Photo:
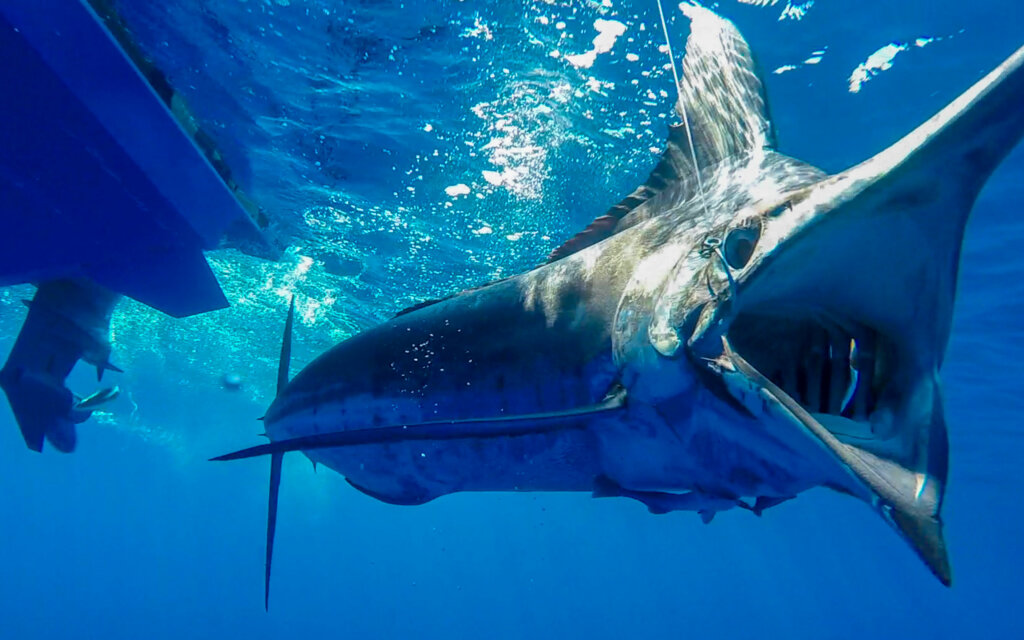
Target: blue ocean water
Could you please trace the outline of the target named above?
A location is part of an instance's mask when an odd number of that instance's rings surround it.
[[[178,322],[128,302],[114,318],[113,339],[122,397],[82,427],[79,450],[71,455],[27,452],[5,404],[0,412],[0,638],[268,638],[316,635],[362,638],[683,637],[743,638],[1018,637],[1024,514],[1016,489],[1023,473],[1024,289],[1024,147],[1015,151],[992,178],[975,207],[965,242],[955,325],[943,372],[953,462],[944,512],[956,583],[944,589],[876,515],[851,498],[813,491],[755,518],[746,513],[726,512],[706,527],[692,514],[649,515],[641,505],[572,494],[460,494],[412,508],[379,504],[298,456],[286,458],[270,613],[263,613],[262,591],[267,472],[265,461],[210,464],[206,458],[253,443],[271,395],[286,298],[300,296],[294,366],[410,303],[526,269],[644,179],[661,146],[673,94],[653,1],[338,3],[321,0],[123,0],[116,5],[137,38],[211,130],[252,197],[270,213],[288,250],[277,264],[222,250],[209,255],[233,308]],[[715,6],[742,29],[763,66],[782,151],[835,172],[885,147],[941,107],[1024,43],[1024,8],[1004,0],[861,3],[846,0],[727,2]],[[6,353],[24,316],[22,288],[0,291],[0,352]],[[617,21],[626,31],[589,66],[575,57],[593,48],[596,20]],[[674,7],[667,7],[678,50],[688,27]],[[218,384],[225,372],[241,375],[244,389],[231,394]],[[857,66],[872,61],[869,79],[851,92]],[[90,371],[75,371],[71,388],[90,388]]]

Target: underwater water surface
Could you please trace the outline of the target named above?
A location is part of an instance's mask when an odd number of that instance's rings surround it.
[[[114,315],[113,340],[121,397],[80,427],[79,449],[71,455],[27,451],[5,403],[0,409],[0,638],[322,638],[704,638],[1022,637],[1024,508],[1019,495],[1024,469],[1024,146],[1009,156],[978,199],[965,240],[954,328],[943,371],[952,463],[944,513],[955,586],[943,588],[878,517],[856,500],[819,489],[756,517],[734,509],[705,526],[695,514],[649,515],[641,505],[574,494],[455,494],[415,508],[385,505],[355,491],[338,475],[292,455],[285,460],[270,612],[263,612],[263,554],[267,482],[266,460],[211,464],[207,458],[253,443],[271,396],[287,299],[298,295],[293,371],[336,342],[381,321],[409,304],[526,270],[644,179],[661,151],[674,95],[654,1],[329,2],[325,0],[121,0],[115,4],[134,35],[211,131],[249,193],[271,216],[285,255],[274,263],[223,250],[209,254],[232,308],[176,321],[129,300]],[[740,27],[762,65],[782,151],[830,171],[839,171],[894,142],[1024,44],[1024,6],[1005,0],[891,2],[724,0],[713,7]],[[0,352],[7,353],[24,316],[29,287],[0,290]],[[689,28],[674,6],[665,5],[677,55]],[[68,382],[75,390],[95,387],[91,372],[79,369]],[[240,376],[242,389],[228,392],[219,383],[226,373]],[[592,41],[602,33],[618,33],[608,51]]]

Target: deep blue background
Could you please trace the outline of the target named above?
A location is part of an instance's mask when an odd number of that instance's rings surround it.
[[[536,199],[495,192],[445,208],[444,186],[475,179],[490,166],[462,143],[482,126],[467,108],[500,97],[515,79],[583,85],[584,76],[521,41],[540,10],[561,15],[576,38],[564,50],[586,50],[597,9],[512,3],[466,8],[459,3],[425,3],[400,10],[356,3],[333,9],[335,25],[357,24],[364,39],[338,35],[321,70],[316,63],[320,3],[293,1],[290,6],[203,2],[122,4],[145,44],[185,87],[195,110],[215,123],[253,169],[251,186],[276,213],[296,250],[278,267],[231,254],[214,259],[235,310],[177,325],[130,304],[115,321],[115,360],[129,371],[117,380],[126,392],[105,419],[85,423],[75,455],[27,452],[5,405],[0,412],[0,638],[528,637],[893,638],[1020,637],[1021,572],[1024,378],[1024,147],[1017,150],[994,176],[975,209],[966,240],[955,326],[944,372],[953,464],[945,512],[955,585],[945,590],[880,519],[858,502],[826,491],[811,492],[756,519],[747,513],[727,512],[705,527],[693,514],[649,515],[640,505],[575,495],[453,495],[414,509],[384,505],[355,492],[330,470],[317,473],[298,455],[286,459],[271,611],[262,613],[263,544],[267,473],[265,460],[214,465],[204,459],[252,442],[269,391],[286,290],[299,290],[307,299],[295,359],[298,366],[335,339],[382,318],[409,297],[420,297],[533,264],[555,243],[631,188],[651,165],[650,140],[635,143],[601,133],[602,119],[635,124],[645,88],[670,88],[663,71],[631,86],[640,69],[662,64],[651,44],[654,7],[646,2],[609,15],[628,24],[637,44],[620,44],[586,73],[617,86],[567,103],[559,126],[537,121],[539,130],[572,133],[545,159],[550,173]],[[776,22],[778,10],[723,2],[721,10],[739,23],[767,70],[799,61],[827,44],[822,64],[767,78],[783,151],[836,171],[884,147],[951,99],[1024,42],[1024,17],[1015,2],[864,3],[820,0],[801,22]],[[846,78],[858,62],[889,41],[955,34],[954,38],[905,52],[857,95],[847,92]],[[0,354],[8,350],[23,313],[16,290],[0,297]],[[345,83],[321,108],[309,103],[310,82],[328,70]],[[220,391],[215,379],[227,369],[246,372],[246,393]],[[332,274],[323,258],[340,247],[356,266],[349,275]],[[461,37],[477,17],[494,28],[491,41]],[[306,27],[281,41],[246,35],[284,26]],[[372,228],[374,206],[395,214],[401,223]],[[350,221],[327,229],[306,224],[339,211]],[[519,245],[502,237],[519,228],[538,232]],[[501,230],[488,237],[472,234],[482,219]],[[309,69],[286,65],[288,55],[307,56]],[[315,258],[309,272],[292,271],[302,255]],[[643,55],[638,67],[621,59],[627,49]],[[71,386],[87,390],[93,383],[80,371]],[[426,121],[446,135],[437,141],[422,130]],[[437,165],[418,163],[436,148],[442,150]]]

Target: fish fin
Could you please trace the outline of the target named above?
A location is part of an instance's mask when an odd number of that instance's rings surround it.
[[[698,513],[701,519],[704,524],[710,524],[713,520],[717,512],[713,510],[700,510]]]
[[[874,455],[855,446],[836,442],[836,450],[842,460],[848,465],[852,472],[864,481],[875,495],[874,504],[886,522],[898,532],[943,585],[951,587],[952,573],[940,513],[946,477],[944,473],[939,476],[906,468],[901,464]],[[941,435],[945,447],[945,429]],[[942,460],[943,465],[947,458],[943,455]]]
[[[695,511],[701,514],[703,520],[708,512],[713,515],[718,509],[710,508],[709,500],[719,500],[714,497],[699,491],[689,491],[682,493],[675,493],[655,491],[642,491],[626,489],[605,475],[599,475],[594,481],[592,497],[596,498],[611,497],[622,497],[637,501],[644,505],[650,514],[661,515],[677,511]]]
[[[355,489],[366,495],[384,503],[399,506],[418,506],[427,503],[439,496],[435,494],[430,494],[422,492],[410,494],[403,494],[395,495],[370,489],[359,484],[346,477],[346,482]]]
[[[268,513],[266,536],[265,590],[265,610],[269,610],[269,597],[272,561],[278,509],[278,501],[283,459],[283,453],[276,453],[271,455],[271,466],[269,486]]]
[[[764,85],[748,45],[733,23],[701,7],[684,4],[679,7],[691,21],[691,32],[687,40],[675,109],[681,120],[690,122],[690,136],[683,123],[669,125],[665,152],[645,182],[549,255],[547,262],[553,262],[593,245],[632,225],[634,219],[647,217],[641,206],[670,187],[679,202],[699,196],[697,174],[727,159],[743,156],[757,150],[776,147],[775,134],[769,118]]]
[[[495,280],[438,298],[424,300],[414,304],[399,311],[392,317],[396,318],[437,304],[466,294],[473,293],[510,279],[509,276]]]
[[[265,595],[265,609],[269,611],[269,599],[272,559],[278,508],[278,500],[284,451],[271,453],[271,464],[268,505],[268,516],[266,536]],[[279,362],[277,386],[277,395],[281,394],[288,383],[291,349],[291,340],[294,317],[295,299],[293,294],[291,299],[283,336]]]
[[[513,416],[425,422],[416,424],[385,426],[323,433],[276,441],[212,458],[213,461],[237,460],[271,454],[360,445],[418,441],[444,441],[464,439],[480,439],[522,436],[566,430],[582,430],[587,428],[588,420],[594,416],[623,409],[626,404],[626,393],[623,387],[616,385],[600,403],[570,410]]]
[[[403,308],[394,315],[395,318],[426,308],[451,299],[463,294],[472,292],[491,285],[501,281],[501,280],[487,283],[478,287],[475,287],[447,295],[443,297],[424,300],[416,303],[408,307]]]
[[[601,474],[594,479],[592,494],[592,498],[622,497],[622,488],[612,479],[605,475]]]
[[[295,299],[294,294],[291,299],[285,326],[280,355],[277,382],[277,395],[281,395],[289,381],[289,373],[292,336],[294,320]]]
[[[595,478],[592,493],[593,498],[625,497],[637,501],[646,507],[649,513],[656,515],[662,515],[672,511],[662,506],[658,499],[668,495],[663,493],[626,490],[608,476],[601,474]]]
[[[914,550],[945,587],[952,586],[952,572],[943,533],[943,525],[940,516],[915,513],[896,509],[892,509],[887,515],[891,525],[909,542]]]
[[[793,499],[795,496],[778,497],[762,496],[758,496],[755,501],[755,504],[749,508],[756,516],[760,517],[766,509],[768,509]]]
[[[685,129],[675,130],[669,140],[680,148],[688,172],[707,169],[727,159],[737,158],[765,149],[773,149],[776,145],[775,132],[771,124],[764,84],[748,43],[732,23],[704,7],[683,3],[679,9],[691,20],[691,31],[686,44],[676,110],[681,115],[685,111],[690,127],[697,167],[693,167]]]

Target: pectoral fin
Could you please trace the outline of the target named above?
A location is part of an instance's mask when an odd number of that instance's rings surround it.
[[[652,491],[637,491],[624,488],[607,476],[602,475],[595,478],[592,498],[623,497],[635,500],[645,505],[650,513],[658,515],[678,511],[689,511],[698,513],[705,524],[710,523],[718,511],[725,511],[738,506],[751,511],[751,507],[739,499],[719,496],[696,490],[679,493]]]
[[[557,431],[587,428],[591,417],[625,408],[626,393],[624,388],[616,386],[600,403],[564,411],[507,416],[426,422],[414,424],[346,430],[280,440],[212,458],[215,461],[227,461],[288,452],[362,445],[417,441],[440,441],[464,439],[481,439],[520,436]]]

